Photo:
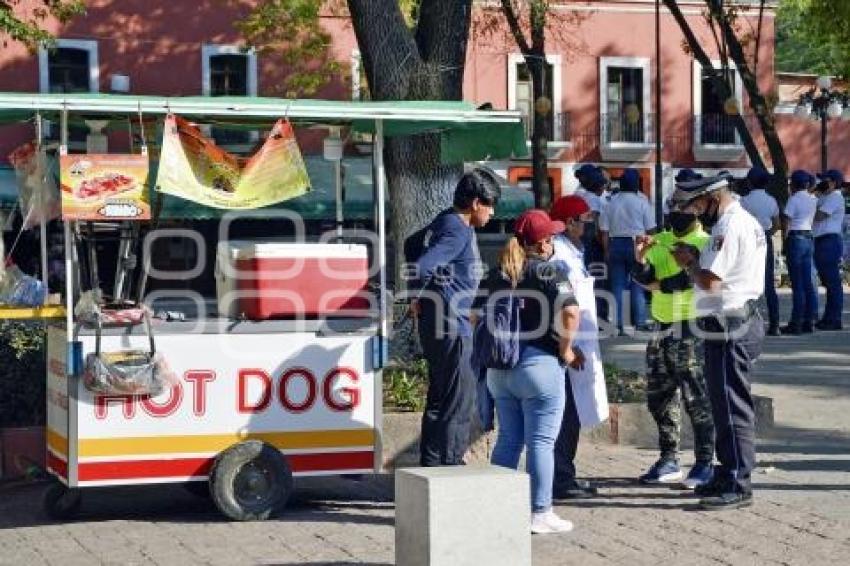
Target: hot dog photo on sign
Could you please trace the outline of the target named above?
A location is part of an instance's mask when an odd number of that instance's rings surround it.
[[[145,220],[150,218],[150,210],[146,192],[146,185],[148,173],[148,158],[144,155],[65,155],[60,158],[61,176],[62,213],[63,219],[76,220]]]

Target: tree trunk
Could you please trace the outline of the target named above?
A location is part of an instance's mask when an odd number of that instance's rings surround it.
[[[678,24],[685,37],[689,47],[697,60],[708,73],[713,86],[720,95],[727,99],[733,94],[723,74],[715,70],[710,58],[700,44],[678,6],[676,0],[663,0],[665,4]],[[747,126],[741,114],[736,114],[733,119],[736,130],[753,165],[764,167],[764,161]]]
[[[707,4],[711,13],[722,29],[731,59],[734,61],[741,76],[744,87],[748,94],[750,105],[758,121],[771,156],[776,177],[784,181],[787,177],[788,167],[787,159],[780,139],[776,130],[774,118],[758,85],[757,78],[750,68],[742,46],[724,13],[721,6],[712,1],[708,0]],[[757,51],[759,46],[755,45]]]
[[[349,9],[373,100],[458,100],[462,98],[463,77],[470,20],[471,0],[423,0],[420,6],[420,17],[415,35],[407,27],[397,0],[348,0]],[[462,171],[460,165],[444,166],[440,159],[440,137],[436,134],[387,139],[384,154],[390,201],[390,227],[396,262],[396,288],[400,287],[399,269],[403,261],[403,242],[411,234],[429,223],[438,213],[451,205],[453,190]]]
[[[552,200],[552,190],[549,182],[547,152],[547,117],[551,111],[551,102],[547,111],[545,105],[537,105],[539,101],[549,94],[545,92],[546,78],[545,54],[535,55],[525,58],[532,78],[533,101],[533,127],[531,136],[533,181],[532,186],[534,197],[535,207],[548,210]]]

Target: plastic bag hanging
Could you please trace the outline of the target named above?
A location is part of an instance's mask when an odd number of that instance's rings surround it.
[[[99,318],[96,327],[96,351],[87,355],[83,377],[83,382],[86,388],[94,393],[102,395],[137,395],[154,396],[158,395],[177,382],[177,378],[165,359],[156,349],[149,315],[145,313],[144,317],[145,327],[149,341],[149,350],[137,349],[124,349],[107,352],[101,352],[102,328]]]

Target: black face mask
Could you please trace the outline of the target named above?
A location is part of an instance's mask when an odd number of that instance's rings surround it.
[[[709,202],[705,211],[698,217],[703,226],[710,227],[714,225],[718,221],[719,203],[713,199],[709,201]]]
[[[682,212],[671,212],[668,217],[671,226],[674,232],[680,234],[686,231],[696,219],[696,215]]]

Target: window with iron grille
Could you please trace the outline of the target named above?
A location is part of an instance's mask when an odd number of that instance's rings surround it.
[[[48,77],[49,93],[69,93],[90,92],[90,79],[91,57],[90,50],[65,47],[61,47],[48,51]]]
[[[722,96],[717,85],[712,79],[708,70],[701,68],[700,86],[701,110],[699,129],[700,143],[704,145],[715,144],[736,144],[736,137],[733,116],[729,114],[729,107],[731,103],[727,97]],[[718,69],[715,71],[722,75],[731,92],[731,98],[737,99],[738,95],[734,69]]]
[[[607,82],[605,86],[607,95],[607,106],[604,110],[606,114],[606,142],[620,142],[641,143],[645,142],[644,106],[647,102],[643,100],[644,86],[643,68],[609,66],[607,70]]]
[[[523,122],[527,138],[530,139],[532,134],[535,108],[531,73],[526,63],[516,63],[515,98],[516,102],[515,109],[520,111],[523,116]],[[554,78],[553,65],[546,63],[544,69],[545,76],[544,95],[551,100],[554,100],[553,76]],[[546,116],[545,125],[545,135],[547,140],[554,140],[554,112],[550,109]]]

